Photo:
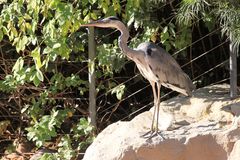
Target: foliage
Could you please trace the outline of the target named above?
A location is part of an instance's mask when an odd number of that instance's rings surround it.
[[[89,123],[89,121],[84,118],[81,118],[79,122],[78,121],[77,125],[72,128],[72,130],[74,137],[73,135],[74,140],[78,143],[78,149],[80,150],[85,149],[88,145],[89,144],[93,141],[94,138],[93,133],[94,129]],[[83,139],[84,138],[86,140],[82,141],[81,139]],[[79,142],[80,139],[80,143]],[[83,136],[84,134],[84,137]]]
[[[221,2],[216,2],[219,8],[218,7],[217,15],[220,19],[220,24],[222,28],[222,33],[227,35],[232,42],[236,45],[239,46],[240,44],[240,19],[239,21],[240,11],[239,7],[240,3],[238,2],[223,2],[219,1]]]
[[[202,17],[206,21],[210,20],[219,19],[221,28],[222,30],[222,34],[228,36],[231,41],[237,45],[239,45],[240,43],[240,26],[240,19],[239,21],[240,12],[239,8],[240,4],[239,1],[223,0],[218,1],[216,0],[206,1],[208,0],[183,0],[180,7],[178,11],[177,18],[178,22],[185,25],[190,25],[192,21]]]
[[[58,138],[65,121],[72,119],[76,111],[76,104],[68,101],[72,96],[85,98],[88,90],[88,85],[86,76],[80,72],[72,70],[60,70],[60,64],[65,63],[78,62],[82,68],[87,61],[85,53],[85,49],[87,45],[87,34],[84,29],[79,29],[82,24],[87,22],[91,19],[96,19],[103,16],[118,15],[122,14],[122,5],[120,0],[115,0],[111,2],[108,0],[94,0],[88,1],[84,0],[68,1],[52,0],[54,1],[44,0],[29,1],[27,0],[15,0],[10,2],[4,1],[0,2],[1,13],[0,20],[0,40],[6,48],[7,52],[2,53],[6,58],[9,51],[14,63],[10,65],[11,70],[2,70],[5,75],[0,81],[0,90],[10,97],[18,97],[20,101],[16,105],[20,108],[18,113],[27,123],[19,127],[22,133],[27,133],[27,138],[35,143],[37,147],[46,146],[47,142],[53,141]],[[94,129],[90,125],[86,119],[82,118],[78,123],[75,119],[74,124],[65,136],[63,136],[58,144],[58,154],[50,154],[44,155],[42,159],[61,158],[68,159],[77,156],[77,152],[85,148],[92,142],[94,135]],[[98,47],[99,55],[95,58],[98,63],[98,76],[112,77],[114,73],[120,72],[125,60],[116,43],[108,44]],[[125,19],[134,15],[140,7],[141,1],[134,1],[130,0],[125,2],[126,8],[134,8],[135,11],[127,13]],[[104,90],[114,88],[112,94],[116,93],[117,98],[120,99],[124,96],[124,87],[111,82],[111,88],[104,87],[99,89]],[[72,144],[80,141],[76,147]],[[73,132],[73,137],[68,134]],[[132,6],[137,4],[137,8]],[[10,67],[6,64],[5,67]]]
[[[112,44],[104,44],[97,47],[98,53],[97,57],[98,59],[98,65],[102,70],[103,68],[103,73],[107,74],[111,74],[111,75],[115,72],[120,72],[123,66],[125,59],[119,48],[116,43]]]
[[[203,0],[185,0],[181,1],[181,6],[178,11],[177,17],[177,21],[181,24],[187,25],[191,25],[191,21],[196,20],[197,20],[199,14],[201,14],[208,10],[209,4],[207,1]]]
[[[40,160],[58,160],[57,157],[57,155],[53,153],[46,153],[42,155],[39,159]]]
[[[56,137],[57,135],[57,131],[56,129],[61,127],[62,122],[68,115],[72,115],[71,111],[67,109],[63,110],[52,110],[52,112],[50,115],[46,115],[42,116],[39,120],[39,122],[37,122],[32,126],[25,129],[28,131],[27,137],[31,140],[36,141],[36,143],[37,147],[41,147],[44,143],[46,141],[51,140],[52,137]]]
[[[113,88],[111,93],[114,94],[115,93],[118,100],[121,100],[124,93],[125,85],[118,85],[117,87]]]
[[[68,160],[73,158],[77,156],[78,151],[86,148],[86,146],[93,141],[92,130],[93,132],[93,127],[91,127],[89,123],[85,118],[81,118],[78,124],[72,129],[73,137],[72,137],[68,134],[62,136],[58,145],[59,148],[56,153],[47,153],[43,154],[40,158],[40,160],[49,160],[47,159],[56,160]],[[72,145],[74,141],[78,144],[76,149],[74,149]],[[87,139],[83,141],[81,140],[85,138]],[[80,144],[79,142],[80,140]]]
[[[58,153],[58,159],[68,160],[75,156],[76,154],[76,153],[73,149],[71,143],[71,139],[69,135],[66,135],[62,137],[59,144],[58,145],[59,149],[58,150],[59,155]]]

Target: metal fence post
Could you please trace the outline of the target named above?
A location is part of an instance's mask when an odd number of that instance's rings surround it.
[[[94,27],[89,27],[88,45],[88,49],[89,59],[88,63],[89,81],[89,112],[90,124],[97,128],[96,117],[96,95],[95,78],[96,78],[95,73],[95,62],[94,62],[96,54],[96,46],[94,36]]]
[[[229,47],[230,53],[230,57],[229,61],[230,67],[230,97],[232,98],[236,98],[237,94],[237,57],[238,47],[239,47],[238,45],[234,45],[233,42],[230,41]]]

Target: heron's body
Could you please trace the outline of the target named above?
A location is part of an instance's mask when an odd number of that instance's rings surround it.
[[[191,92],[194,88],[194,87],[190,79],[182,70],[179,65],[171,55],[169,54],[162,48],[153,43],[149,42],[144,42],[146,43],[141,43],[137,48],[137,49],[142,56],[144,58],[134,60],[139,70],[144,77],[150,81],[152,81],[156,83],[158,82],[160,83],[165,87],[169,88],[176,91],[188,96],[188,95],[191,96]]]
[[[141,43],[136,49],[132,49],[127,46],[127,42],[129,38],[129,32],[125,25],[121,21],[115,17],[109,17],[104,19],[95,21],[81,26],[92,26],[106,28],[115,28],[121,32],[121,34],[119,37],[119,46],[124,54],[130,59],[135,62],[141,74],[148,80],[152,87],[154,99],[154,115],[151,128],[151,138],[153,132],[158,133],[158,123],[160,100],[160,91],[161,85],[181,93],[188,96],[191,96],[191,93],[194,88],[193,84],[189,77],[184,73],[178,64],[173,57],[162,48],[153,43],[149,42]],[[154,123],[156,117],[156,128],[154,128]],[[157,89],[154,87],[157,83]]]

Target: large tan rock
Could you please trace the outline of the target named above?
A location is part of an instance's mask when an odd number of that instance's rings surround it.
[[[148,131],[152,120],[153,109],[152,109],[137,116],[131,121],[125,122],[120,121],[109,126],[100,133],[86,152],[83,160],[240,160],[240,127],[239,118],[233,117],[240,113],[240,98],[233,100],[230,99],[228,95],[229,85],[215,85],[196,90],[191,98],[180,96],[161,103],[161,109],[159,117],[159,125],[163,139],[159,136],[156,136],[150,139],[143,138],[142,135]]]
[[[237,140],[235,143],[231,153],[229,157],[229,160],[239,160],[240,158],[239,159],[240,155],[240,140]]]

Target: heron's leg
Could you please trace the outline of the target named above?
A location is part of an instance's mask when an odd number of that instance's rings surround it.
[[[156,124],[155,128],[156,127],[152,133],[151,131],[151,135],[147,138],[151,138],[155,136],[159,136],[163,141],[165,139],[161,133],[159,133],[158,123],[159,119],[159,115],[160,101],[160,93],[161,85],[158,81],[157,84],[157,97],[156,95],[157,99],[156,97],[155,108],[156,108],[155,110],[154,119],[156,115]]]
[[[161,96],[160,95],[161,84],[158,82],[157,83],[157,95],[156,110],[156,130],[154,131],[158,132],[159,131],[158,126],[159,115],[160,101]]]
[[[155,82],[150,82],[150,83],[152,87],[154,98],[154,111],[152,121],[151,130],[148,132],[142,135],[142,137],[150,139],[151,138],[157,135],[161,137],[163,139],[165,138],[159,133],[157,132],[159,131],[158,126],[159,113],[160,101],[160,91],[161,85],[158,81],[157,86],[157,92],[155,86]],[[156,123],[154,123],[155,121],[155,116],[156,118]],[[156,126],[153,125],[156,124]]]
[[[149,132],[148,130],[148,132],[143,134],[142,137],[147,138],[151,138],[154,132],[154,124],[155,120],[156,108],[157,97],[155,85],[155,82],[151,81],[150,80],[150,84],[152,88],[154,99],[154,110],[153,114],[151,128]]]
[[[155,84],[155,82],[150,82],[150,83],[152,87],[153,94],[154,98],[154,109],[152,121],[151,130],[153,133],[154,129],[154,124],[156,112],[157,98]]]

